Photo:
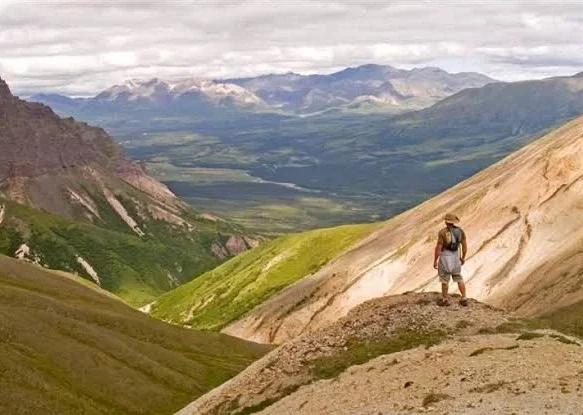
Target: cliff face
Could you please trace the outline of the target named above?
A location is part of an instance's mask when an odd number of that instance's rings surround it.
[[[48,107],[41,104],[29,103],[12,96],[8,87],[4,81],[0,80],[0,181],[19,176],[33,177],[48,173],[57,172],[67,168],[95,165],[108,166],[122,159],[122,152],[102,129],[75,122],[73,119],[61,119]]]
[[[48,107],[42,104],[30,103],[13,96],[7,84],[0,78],[0,189],[4,189],[8,198],[66,216],[75,216],[70,209],[64,209],[64,205],[75,203],[71,198],[71,194],[87,193],[87,187],[94,187],[107,194],[106,188],[112,193],[124,192],[123,183],[114,183],[120,180],[143,192],[157,203],[165,204],[174,214],[183,205],[165,186],[147,174],[143,166],[125,158],[122,150],[103,129],[78,122],[71,118],[64,119],[59,117]],[[52,190],[50,195],[43,195],[42,188]],[[81,182],[92,182],[83,184],[84,190],[77,185]],[[75,175],[80,175],[79,180],[74,180]],[[78,196],[91,198],[89,194]]]

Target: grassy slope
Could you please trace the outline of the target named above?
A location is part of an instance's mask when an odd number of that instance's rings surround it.
[[[231,377],[269,350],[262,346],[215,333],[202,333],[168,325],[136,311],[123,303],[75,281],[76,277],[66,277],[61,274],[0,256],[0,414],[41,414],[169,414]]]
[[[364,237],[378,225],[365,224],[337,227],[281,237],[246,253],[242,254],[191,282],[161,296],[151,310],[153,315],[165,320],[191,326],[195,328],[218,330],[237,319],[282,289],[303,277],[316,271],[355,242]]]
[[[67,270],[89,278],[85,271],[75,260],[75,255],[79,255],[87,260],[99,274],[103,288],[114,293],[134,305],[142,305],[174,287],[168,276],[169,272],[179,281],[184,282],[218,265],[221,261],[209,252],[209,247],[213,240],[220,238],[220,224],[207,221],[201,222],[194,237],[188,239],[186,234],[181,240],[179,232],[168,232],[163,229],[168,225],[161,223],[150,223],[150,229],[158,227],[154,236],[144,238],[125,232],[122,226],[118,229],[111,230],[85,223],[72,221],[61,217],[6,201],[6,218],[0,229],[0,254],[12,255],[22,243],[26,242],[34,252],[38,254],[42,263],[53,269]]]

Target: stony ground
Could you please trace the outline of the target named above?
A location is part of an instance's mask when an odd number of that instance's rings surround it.
[[[319,379],[319,375],[312,370],[313,364],[320,359],[341,356],[357,343],[391,340],[403,333],[440,333],[439,336],[464,335],[475,334],[484,329],[496,327],[508,320],[505,313],[479,302],[471,301],[469,307],[463,307],[455,301],[448,307],[437,306],[438,295],[434,293],[418,293],[376,299],[363,304],[350,312],[348,316],[323,329],[302,335],[298,339],[285,344],[254,364],[234,379],[211,392],[182,410],[179,414],[234,414],[252,408],[261,409],[270,403],[288,395],[301,386],[309,384]]]
[[[421,348],[382,356],[360,366],[352,367],[334,379],[320,381],[304,387],[261,412],[262,415],[368,415],[405,414],[431,412],[445,414],[583,414],[583,347],[576,344],[566,344],[567,338],[547,336],[528,340],[518,340],[516,334],[497,334],[492,335],[462,336],[427,349]]]

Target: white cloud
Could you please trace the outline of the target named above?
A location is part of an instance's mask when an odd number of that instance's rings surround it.
[[[261,0],[202,0],[194,3],[177,0],[156,1],[69,0],[32,1],[0,0],[0,75],[6,78],[17,92],[58,91],[86,95],[129,78],[155,76],[172,79],[190,76],[213,77],[232,77],[293,70],[300,73],[329,72],[343,67],[369,63],[380,63],[403,67],[435,65],[451,71],[479,71],[503,79],[519,79],[570,74],[583,69],[583,6],[579,0],[547,1],[472,1],[344,0],[287,0],[272,2]]]

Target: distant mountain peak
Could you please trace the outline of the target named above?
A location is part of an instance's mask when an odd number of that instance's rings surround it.
[[[392,69],[396,70],[399,69],[395,67],[390,65],[372,64],[363,64],[365,65],[361,65],[354,68],[352,69],[381,69],[379,68],[386,69]]]
[[[0,77],[0,100],[3,100],[8,98],[12,98],[12,94],[9,87],[5,81]]]
[[[196,77],[167,82],[156,77],[148,80],[140,79],[130,79],[106,90],[89,100],[64,103],[60,98],[37,96],[38,101],[59,107],[77,105],[90,108],[94,105],[104,111],[109,102],[117,109],[124,106],[141,109],[174,107],[182,111],[213,111],[227,107],[237,109],[270,109],[299,114],[312,114],[331,109],[352,110],[365,102],[369,103],[371,111],[403,112],[428,107],[440,100],[468,88],[478,88],[496,80],[478,73],[450,73],[437,67],[414,68],[410,70],[374,63],[345,68],[332,74],[304,75],[291,71],[262,75],[255,77],[212,80]]]
[[[448,72],[438,67],[430,66],[428,67],[413,68],[412,71],[419,72],[429,72],[442,73],[446,73]]]

